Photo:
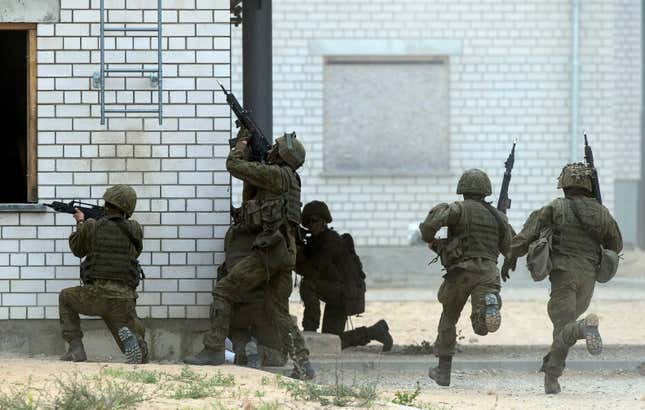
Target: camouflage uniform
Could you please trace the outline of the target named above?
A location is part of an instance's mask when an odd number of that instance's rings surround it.
[[[229,330],[233,306],[244,302],[246,293],[262,286],[268,286],[266,303],[273,327],[282,336],[297,370],[309,366],[308,353],[301,333],[289,315],[288,301],[279,296],[287,283],[291,286],[291,275],[296,259],[296,239],[300,217],[300,182],[295,170],[301,165],[288,160],[286,151],[290,143],[302,151],[302,161],[304,161],[304,149],[300,143],[285,136],[278,139],[269,155],[269,163],[264,164],[247,160],[246,144],[240,141],[230,153],[226,165],[231,175],[244,181],[241,229],[254,234],[254,239],[251,253],[241,258],[223,279],[217,282],[212,292],[213,298],[210,314],[210,329],[204,337],[205,349],[196,356],[184,360],[190,364],[223,364],[224,342]],[[278,165],[270,158],[278,156],[287,164]]]
[[[90,219],[77,223],[77,229],[69,236],[69,246],[74,255],[84,259],[81,265],[81,277],[84,285],[63,289],[59,295],[59,314],[63,337],[70,345],[70,351],[61,359],[79,361],[86,360],[81,341],[83,334],[81,330],[79,314],[102,317],[122,352],[126,353],[129,362],[139,362],[147,360],[147,346],[144,339],[145,329],[135,310],[137,294],[135,289],[139,281],[139,267],[137,259],[142,250],[142,228],[136,221],[128,219],[134,209],[136,195],[133,189],[120,184],[106,190],[105,201],[120,206],[118,194],[125,192],[135,196],[131,206],[117,210],[106,207],[106,216],[98,220]],[[134,240],[134,244],[122,230],[128,231]],[[136,337],[136,345],[130,340],[131,336]],[[123,334],[124,327],[128,331]]]
[[[548,227],[553,229],[551,257],[552,269],[550,274],[551,292],[548,304],[548,314],[553,324],[553,342],[549,353],[544,357],[542,370],[550,377],[550,386],[544,385],[548,393],[558,393],[560,389],[556,379],[562,374],[569,349],[580,339],[587,339],[591,353],[600,353],[601,343],[597,329],[597,316],[591,315],[590,323],[586,322],[589,318],[577,321],[589,306],[593,294],[600,257],[600,246],[619,252],[623,249],[622,237],[616,222],[608,210],[591,196],[590,170],[583,164],[569,164],[564,168],[559,180],[559,187],[564,189],[566,197],[556,199],[549,204],[531,214],[520,233],[512,239],[511,252],[513,259],[525,255],[528,251],[529,245],[539,237],[541,230]],[[595,232],[598,239],[592,237],[588,230]],[[574,205],[578,212],[578,217],[574,212]]]
[[[496,331],[500,324],[501,318],[499,311],[501,305],[499,272],[497,268],[497,259],[500,253],[505,254],[509,249],[511,238],[511,229],[503,214],[484,201],[485,197],[491,194],[490,181],[485,173],[479,170],[469,170],[464,173],[458,185],[457,194],[464,194],[465,200],[448,204],[440,204],[433,208],[419,228],[424,241],[430,243],[434,250],[440,253],[447,272],[438,293],[438,299],[443,308],[438,328],[438,333],[434,346],[434,352],[440,359],[443,377],[438,382],[431,371],[431,377],[439,384],[449,385],[451,358],[455,353],[456,339],[456,324],[469,297],[471,301],[471,324],[476,334],[483,335]],[[448,237],[445,245],[439,244],[435,239],[435,234],[442,227],[448,227]]]

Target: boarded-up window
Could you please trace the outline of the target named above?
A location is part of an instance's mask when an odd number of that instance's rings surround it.
[[[324,173],[330,175],[418,175],[447,173],[449,162],[449,77],[447,59],[436,58],[326,57],[324,73],[324,129],[323,133],[324,159]]]

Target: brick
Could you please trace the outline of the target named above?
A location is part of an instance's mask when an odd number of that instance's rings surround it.
[[[193,305],[195,302],[195,293],[181,292],[163,292],[162,295],[162,304],[167,305]]]
[[[11,292],[16,293],[29,293],[44,292],[45,288],[45,280],[12,280],[11,283]]]
[[[36,305],[36,294],[31,293],[12,294],[8,294],[6,293],[2,295],[2,306],[32,306]]]

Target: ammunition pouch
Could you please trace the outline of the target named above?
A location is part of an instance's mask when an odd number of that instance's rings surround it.
[[[271,200],[249,200],[244,202],[242,206],[242,215],[243,225],[251,232],[257,232],[269,228],[269,230],[275,230],[285,222],[285,213],[284,198]]]
[[[464,255],[463,249],[465,234],[448,239],[439,239],[434,242],[433,250],[438,254],[441,264],[447,269],[461,261],[461,260]]]
[[[546,278],[552,272],[552,264],[551,257],[553,232],[550,227],[545,227],[540,233],[539,238],[530,244],[527,256],[527,267],[534,281],[540,281]]]
[[[269,232],[265,231],[257,236],[253,244],[253,249],[259,253],[265,265],[268,275],[284,270],[294,268],[291,266],[291,258],[288,251],[286,240],[280,231]]]

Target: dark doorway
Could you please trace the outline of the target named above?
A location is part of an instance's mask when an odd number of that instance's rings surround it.
[[[0,203],[23,203],[28,201],[27,160],[28,130],[28,31],[0,30],[0,159],[0,175],[2,175],[2,189],[0,189]]]

